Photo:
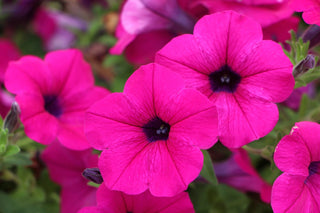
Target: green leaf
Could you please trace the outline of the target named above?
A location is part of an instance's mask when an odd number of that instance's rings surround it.
[[[30,159],[30,154],[28,153],[19,152],[19,153],[10,156],[4,157],[4,161],[3,159],[4,164],[8,167],[13,166],[28,166],[32,164],[32,161]]]
[[[204,158],[203,168],[202,169],[200,175],[204,178],[209,182],[212,184],[217,185],[218,183],[213,167],[213,164],[211,158],[209,154],[206,150],[201,150],[203,154]]]
[[[12,144],[8,145],[5,154],[4,152],[4,157],[6,157],[17,154],[19,151],[20,153],[20,149],[17,145],[13,145]]]
[[[99,188],[100,184],[95,183],[91,181],[90,181],[86,184],[89,186],[96,187],[94,188]]]
[[[0,144],[0,154],[3,154],[6,150],[6,145],[4,144]]]
[[[2,129],[1,127],[0,132],[0,144],[2,144],[6,146],[7,146],[8,140],[8,130],[6,129]]]

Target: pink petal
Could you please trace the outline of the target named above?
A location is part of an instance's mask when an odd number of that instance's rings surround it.
[[[311,160],[309,161],[320,161],[320,148],[319,144],[320,130],[320,126],[318,123],[305,121],[304,122],[300,122],[296,123],[292,130],[292,136],[297,137],[300,143],[304,143],[304,147],[305,145],[308,151],[304,151],[305,157],[309,156],[306,158]]]
[[[32,95],[17,95],[16,100],[20,106],[21,114],[21,120],[24,125],[24,129],[27,136],[36,141],[43,144],[49,144],[56,139],[56,134],[58,130],[58,122],[56,118],[44,110],[44,101],[42,97],[38,94]]]
[[[155,30],[157,31],[153,31],[139,34],[133,39],[127,45],[124,53],[126,57],[131,63],[140,64],[145,64],[153,62],[156,52],[159,50],[166,44],[174,37],[174,33],[167,31],[169,30]]]
[[[170,134],[175,135],[179,138],[187,138],[190,144],[197,146],[202,149],[207,149],[214,145],[217,140],[218,130],[218,117],[216,107],[203,95],[199,92],[195,90],[191,89],[183,89],[177,96],[173,97],[171,102],[166,105],[166,110],[158,110],[162,113],[159,114],[161,118],[168,118],[171,125]],[[184,106],[189,106],[188,108]]]
[[[276,124],[278,120],[278,110],[276,105],[258,97],[239,86],[236,93],[232,94],[226,93],[221,93],[218,95],[213,100],[217,107],[219,118],[219,138],[222,143],[229,148],[238,148],[252,141],[264,136],[270,132]]]
[[[245,4],[241,2],[233,2],[222,0],[209,1],[203,0],[198,3],[206,7],[210,12],[210,13],[214,13],[227,10],[231,10],[236,12],[247,16],[257,21],[263,27],[270,25],[283,19],[287,18],[292,15],[294,11],[291,8],[289,4],[290,1],[284,1],[283,3],[279,4],[263,5],[265,4],[259,5],[262,1],[255,1],[249,5]]]
[[[294,86],[294,79],[292,73],[292,65],[288,57],[284,54],[280,45],[272,41],[263,41],[258,43],[251,49],[246,52],[246,57],[236,59],[236,65],[234,65],[234,69],[238,71],[243,78],[241,80],[241,84],[248,90],[252,93],[264,98],[269,99],[273,102],[279,102],[283,101],[290,95],[293,90]]]
[[[199,44],[197,43],[192,35],[183,35],[175,38],[159,51],[156,56],[155,62],[170,68],[171,70],[176,72],[182,75],[188,87],[196,88],[197,89],[207,96],[209,96],[212,92],[210,84],[208,75],[214,70],[219,69],[222,63],[219,59],[219,57],[215,58],[211,58],[207,53],[199,49]]]
[[[131,196],[129,195],[125,196],[125,198],[127,202],[133,200],[133,202],[129,202],[134,204],[132,210],[132,212],[151,212],[172,213],[172,212],[179,213],[190,213],[194,212],[193,206],[188,195],[188,193],[184,192],[180,193],[177,195],[173,197],[156,197],[152,196],[148,190],[143,193],[136,196]]]
[[[45,58],[45,62],[50,70],[50,74],[52,77],[51,82],[54,82],[54,86],[59,92],[59,96],[63,97],[67,97],[72,94],[86,90],[91,87],[92,87],[94,83],[94,79],[89,64],[83,59],[83,55],[79,50],[73,49],[67,50],[60,50],[48,53]]]
[[[311,161],[310,157],[311,157],[309,152],[306,146],[302,140],[298,137],[292,135],[288,135],[281,139],[275,150],[274,156],[274,160],[278,168],[283,171],[287,172],[290,174],[297,175],[301,175],[306,177],[310,174],[309,173],[308,167]]]
[[[140,0],[128,0],[124,6],[121,15],[122,24],[125,30],[130,34],[137,34],[148,31],[155,30],[164,29],[169,28],[172,23],[165,17],[159,15],[146,7],[146,5]],[[151,24],[153,23],[158,23],[156,24]]]
[[[77,213],[103,213],[103,209],[102,211],[99,207],[95,207],[91,206],[89,207],[85,207],[79,210]],[[112,213],[111,211],[110,213]]]
[[[131,102],[124,94],[118,93],[114,93],[107,96],[102,100],[97,102],[87,111],[86,115],[85,132],[89,142],[94,148],[102,150],[114,144],[122,143],[129,140],[137,135],[145,136],[142,129],[142,126],[149,121],[150,117],[143,109],[139,109],[136,104]]]
[[[51,78],[51,72],[45,64],[40,58],[33,56],[23,56],[20,60],[10,63],[8,67],[7,71],[5,75],[5,86],[10,92],[15,94],[22,93],[32,93],[35,91],[39,91],[43,94],[51,93],[51,88],[53,82]]]
[[[263,28],[263,36],[264,40],[272,40],[278,42],[285,42],[286,40],[290,40],[291,36],[289,32],[291,29],[295,31],[295,33],[298,29],[299,24],[300,20],[298,17],[290,17]]]
[[[61,197],[61,213],[75,212],[85,206],[94,205],[96,204],[96,196],[95,196],[97,189],[93,187],[87,185],[88,180],[84,179],[81,174],[85,168],[90,167],[97,167],[98,161],[98,155],[92,155],[92,150],[78,151],[74,151],[63,147],[57,140],[45,149],[41,155],[41,159],[45,162],[48,168],[49,172],[50,178],[57,183],[62,186]]]
[[[201,152],[198,148],[189,145],[189,142],[177,137],[169,135],[169,139],[166,143],[162,141],[157,142],[158,147],[155,153],[153,158],[149,159],[154,161],[153,175],[150,184],[150,191],[152,195],[157,196],[173,196],[187,189],[188,185],[199,175],[203,164],[203,156]]]
[[[15,46],[16,45],[9,40],[5,39],[0,39],[0,48],[3,54],[1,54],[0,61],[0,82],[3,82],[4,80],[4,76],[9,62],[20,58],[20,53],[19,49]]]
[[[86,138],[84,133],[83,124],[66,124],[60,123],[57,135],[58,140],[66,147],[73,150],[83,150],[87,149],[91,147],[88,142]]]
[[[210,56],[207,60],[215,60],[219,59],[219,68],[223,65],[228,64],[233,68],[235,58],[244,57],[240,55],[244,48],[248,47],[249,45],[258,41],[262,40],[262,33],[261,26],[256,22],[244,16],[239,14],[232,11],[225,11],[206,16],[199,20],[196,25],[194,29],[194,35],[195,39],[199,45],[199,48]],[[215,26],[215,30],[207,30]]]
[[[99,167],[104,180],[104,182],[109,189],[122,191],[127,194],[137,194],[141,193],[147,189],[149,185],[150,179],[150,175],[149,173],[156,169],[159,165],[155,165],[155,160],[158,155],[157,151],[158,151],[157,147],[158,143],[149,143],[145,140],[145,136],[143,135],[129,138],[121,143],[122,144],[118,143],[115,147],[113,143],[112,149],[105,149],[102,153],[100,157],[99,163]]]
[[[144,106],[147,114],[155,116],[159,114],[160,112],[159,106],[165,106],[168,101],[171,100],[171,96],[176,93],[183,89],[185,85],[183,79],[177,74],[160,65],[156,64],[150,64],[141,67],[136,71],[132,75],[127,81],[124,89],[124,93],[129,96],[130,100],[134,100],[138,106]]]
[[[317,212],[320,210],[318,206],[317,207],[317,202],[314,198],[312,194],[309,190],[304,183],[305,177],[292,175],[286,173],[278,177],[274,183],[272,190],[272,195],[271,204],[273,209],[275,213],[285,213],[283,212],[290,213],[300,212],[302,213]]]

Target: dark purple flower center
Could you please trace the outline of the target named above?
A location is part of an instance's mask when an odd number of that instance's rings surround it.
[[[45,95],[43,96],[45,104],[45,106],[44,107],[47,112],[56,117],[59,117],[62,113],[62,108],[56,95]]]
[[[320,161],[314,161],[316,162],[311,162],[308,168],[309,170],[309,176],[310,176],[317,173],[319,174],[320,172]]]
[[[146,135],[149,142],[153,142],[159,140],[167,140],[169,136],[170,129],[170,125],[165,122],[158,117],[155,117],[146,124],[143,126],[143,130]]]
[[[241,80],[241,76],[232,70],[228,65],[225,65],[216,71],[212,72],[209,76],[210,84],[211,84],[211,88],[213,92],[227,92],[232,93],[236,91],[237,87]]]

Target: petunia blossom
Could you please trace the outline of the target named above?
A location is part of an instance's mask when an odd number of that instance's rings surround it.
[[[125,84],[124,92],[111,94],[91,107],[87,113],[85,131],[89,141],[93,147],[99,150],[103,150],[99,160],[99,167],[105,183],[109,189],[122,191],[128,194],[140,194],[149,188],[152,195],[157,196],[173,196],[187,189],[189,183],[199,175],[203,162],[203,157],[200,149],[210,148],[217,140],[217,114],[215,106],[204,96],[199,92],[193,89],[187,89],[181,77],[177,74],[157,64],[149,64],[135,71]]]
[[[292,213],[297,212],[301,213],[314,212],[320,212],[320,148],[319,144],[320,132],[320,125],[314,122],[304,121],[295,124],[291,131],[290,135],[283,137],[275,149],[274,160],[277,167],[284,173],[277,178],[273,185],[271,203],[273,209],[275,213]]]
[[[96,205],[96,194],[97,188],[87,185],[88,181],[81,175],[84,169],[93,167],[97,167],[98,161],[98,155],[92,154],[92,150],[77,151],[68,149],[64,147],[57,141],[47,146],[41,155],[41,158],[45,163],[48,169],[50,177],[52,180],[61,186],[61,202],[60,206],[61,208],[60,213],[74,213],[83,207],[87,206]]]
[[[296,11],[303,12],[302,17],[305,22],[309,24],[316,24],[320,26],[320,1],[318,0],[292,0],[291,4],[292,6]]]
[[[122,10],[119,24],[117,28],[116,36],[120,39],[117,43],[110,51],[113,54],[120,54],[124,51],[128,59],[132,62],[138,64],[144,64],[153,61],[155,52],[157,51],[174,37],[182,33],[192,32],[195,20],[193,19],[179,7],[176,0],[159,0],[155,1],[151,0],[129,0],[125,2]]]
[[[125,2],[120,15],[120,20],[117,28],[116,37],[119,39],[116,45],[109,51],[113,54],[119,54],[124,53],[127,59],[131,62],[137,64],[144,64],[153,61],[155,53],[173,38],[184,33],[191,33],[197,20],[206,15],[227,10],[233,10],[254,19],[260,23],[263,27],[264,39],[271,39],[278,42],[283,42],[290,39],[289,29],[298,30],[299,17],[293,17],[294,10],[289,6],[289,0],[278,1],[276,0],[248,0],[243,1],[229,0],[160,0],[156,1],[152,0],[129,0]]]
[[[227,160],[222,162],[214,163],[214,167],[215,173],[220,184],[221,183],[226,184],[237,189],[238,190],[244,192],[255,192],[260,194],[261,200],[267,203],[270,203],[271,195],[271,186],[262,179],[252,165],[248,154],[245,150],[240,148],[241,149],[236,149],[232,150],[232,156]]]
[[[250,17],[254,19],[264,27],[268,26],[275,23],[279,21],[290,17],[294,12],[290,5],[290,0],[240,0],[242,1],[236,0],[178,0],[179,4],[181,5],[184,10],[189,11],[196,7],[203,7],[207,9],[210,14],[227,10],[232,10],[239,13]]]
[[[25,56],[15,62],[10,63],[5,76],[5,86],[11,93],[16,94],[16,98],[21,110],[21,120],[24,125],[26,135],[37,142],[44,144],[49,144],[57,139],[65,146],[71,149],[80,150],[86,149],[90,147],[84,134],[83,128],[85,111],[95,102],[110,92],[102,88],[94,86],[94,79],[89,64],[84,60],[81,51],[74,49],[51,52],[47,54],[44,60],[34,56]]]
[[[99,188],[97,192],[97,206],[86,207],[77,212],[80,213],[126,213],[130,212],[135,213],[141,213],[145,212],[152,213],[169,213],[173,212],[178,213],[195,213],[193,206],[187,192],[182,192],[172,197],[153,197],[148,190],[138,195],[128,195],[122,192],[109,190],[106,186],[102,184]]]
[[[193,35],[183,35],[175,38],[157,53],[155,62],[168,67],[181,75],[186,81],[188,87],[195,88],[202,92],[217,106],[219,121],[219,140],[226,146],[230,148],[238,148],[269,133],[278,121],[278,109],[274,103],[284,101],[292,92],[294,85],[294,79],[292,75],[292,65],[279,44],[269,40],[262,40],[261,26],[253,20],[247,17],[231,11],[226,11],[206,16],[199,20],[195,27]]]

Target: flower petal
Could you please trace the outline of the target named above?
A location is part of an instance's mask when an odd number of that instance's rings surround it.
[[[55,85],[58,90],[60,97],[66,97],[75,93],[80,92],[89,88],[93,86],[94,80],[89,64],[83,59],[83,55],[79,50],[73,49],[66,50],[60,50],[48,53],[45,58],[45,62],[50,70],[52,78],[51,80]]]
[[[140,109],[133,103],[123,94],[119,93],[114,93],[107,96],[102,100],[97,102],[88,110],[86,114],[85,125],[85,133],[87,137],[90,144],[95,148],[101,150],[105,149],[112,145],[116,144],[121,143],[137,136],[138,135],[145,136],[141,127],[148,122],[150,118],[144,109]]]
[[[309,190],[304,183],[305,177],[301,176],[297,176],[284,173],[276,179],[273,185],[272,191],[272,195],[271,204],[273,209],[275,213],[282,213],[286,212],[290,213],[299,212],[303,213],[316,212],[320,210],[317,205],[317,201],[314,199],[312,194]]]
[[[270,132],[276,124],[278,120],[278,110],[276,105],[260,98],[256,97],[244,89],[245,88],[238,87],[238,91],[233,94],[222,93],[218,95],[214,101],[217,107],[219,119],[219,138],[222,143],[229,148],[238,148],[254,140],[261,138]]]

